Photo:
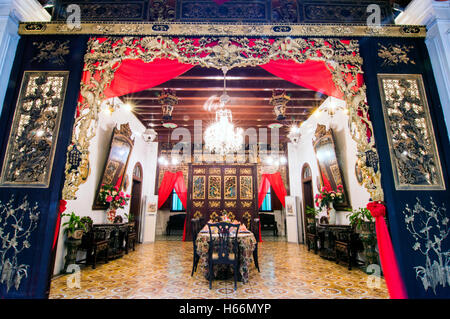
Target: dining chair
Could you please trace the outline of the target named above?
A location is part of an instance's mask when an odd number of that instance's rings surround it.
[[[195,271],[196,273],[198,263],[200,258],[200,256],[197,252],[197,246],[196,242],[198,234],[200,231],[202,226],[201,223],[201,219],[197,218],[193,218],[192,220],[191,218],[191,226],[193,242],[193,265],[191,275],[192,277]]]
[[[235,291],[237,288],[237,284],[239,268],[239,255],[238,234],[239,224],[235,224],[223,222],[217,223],[207,223],[210,236],[208,255],[209,273],[208,271],[209,281],[209,288],[212,289],[212,282],[214,275],[213,269],[214,265],[222,264],[231,265],[233,266],[234,273]],[[217,228],[217,236],[213,236],[213,229]]]
[[[253,257],[256,269],[257,269],[259,273],[260,271],[258,259],[258,243],[260,236],[260,229],[259,224],[260,220],[259,218],[255,218],[251,224],[251,230],[254,235],[256,239],[256,242],[255,247],[253,251]]]

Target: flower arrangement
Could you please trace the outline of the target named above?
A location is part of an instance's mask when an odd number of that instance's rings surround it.
[[[316,194],[315,199],[315,205],[319,208],[328,207],[331,202],[332,204],[342,202],[344,198],[343,188],[342,184],[337,186],[337,191],[332,190],[330,187],[322,187],[320,194]]]
[[[104,204],[108,205],[112,209],[124,208],[127,204],[131,196],[121,191],[119,191],[119,187],[105,184],[102,184],[101,189],[99,195],[99,200]]]

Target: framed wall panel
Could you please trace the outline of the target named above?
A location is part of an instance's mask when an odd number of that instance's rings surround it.
[[[0,186],[36,188],[49,188],[57,141],[69,74],[69,71],[24,71],[20,92],[18,98],[1,173]]]
[[[205,176],[193,176],[192,189],[193,189],[192,194],[192,198],[195,199],[205,199],[205,190],[206,186]]]
[[[422,76],[417,74],[378,74],[378,79],[388,143],[396,190],[445,190],[445,185],[431,117],[423,82]]]

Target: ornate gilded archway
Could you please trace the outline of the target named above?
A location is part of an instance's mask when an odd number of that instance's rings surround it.
[[[160,58],[178,60],[179,62],[227,70],[237,67],[245,67],[262,65],[274,60],[292,60],[298,63],[304,63],[309,60],[324,62],[337,88],[342,92],[349,109],[349,125],[353,138],[357,143],[357,161],[363,172],[363,183],[373,200],[383,200],[377,150],[373,134],[373,127],[368,114],[369,107],[366,101],[366,85],[361,85],[363,60],[359,53],[359,40],[344,40],[333,38],[296,38],[292,37],[250,38],[237,36],[229,37],[201,37],[197,38],[155,36],[119,37],[91,38],[88,43],[84,69],[85,73],[90,75],[89,79],[82,80],[80,92],[81,97],[77,107],[77,115],[73,129],[72,142],[68,149],[69,154],[75,149],[81,153],[82,165],[75,168],[68,161],[66,165],[66,175],[62,199],[69,200],[76,199],[76,193],[79,187],[85,180],[84,168],[89,162],[89,145],[96,132],[100,107],[105,98],[104,91],[111,83],[122,62],[127,59],[140,60],[148,63]]]

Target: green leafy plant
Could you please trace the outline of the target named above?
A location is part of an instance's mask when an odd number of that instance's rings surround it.
[[[357,229],[361,229],[363,223],[366,222],[374,222],[374,218],[372,216],[370,212],[367,208],[359,208],[358,210],[354,210],[353,213],[347,216],[352,226],[356,226]]]
[[[85,226],[87,219],[84,217],[82,218],[73,212],[70,214],[62,214],[62,217],[69,217],[69,220],[62,225],[67,227],[64,229],[64,233],[68,234],[73,233],[74,233],[75,230],[80,229],[86,231],[86,224]],[[86,217],[90,219],[90,218],[86,216]]]
[[[134,215],[130,213],[130,214],[125,213],[124,216],[127,218],[128,222],[132,222],[134,219]]]
[[[319,212],[317,210],[310,206],[306,206],[305,212],[307,216],[311,218],[316,218],[314,217],[318,216]]]

